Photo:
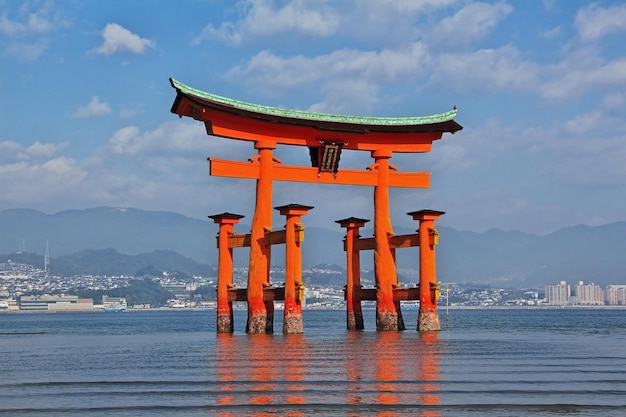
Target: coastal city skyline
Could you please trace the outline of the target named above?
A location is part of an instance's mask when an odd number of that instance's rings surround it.
[[[392,190],[392,216],[396,224],[410,223],[404,213],[427,207],[445,211],[441,225],[480,233],[492,227],[541,234],[577,224],[598,225],[624,220],[626,177],[624,166],[626,123],[620,115],[626,98],[625,77],[626,48],[620,40],[626,30],[626,5],[617,1],[484,2],[457,0],[418,2],[289,2],[269,1],[209,2],[188,0],[178,4],[159,4],[159,8],[145,8],[140,1],[73,4],[59,2],[2,3],[0,17],[0,59],[3,65],[0,179],[5,186],[0,208],[33,208],[47,213],[101,206],[176,211],[198,219],[224,210],[252,216],[254,181],[211,178],[207,173],[207,156],[245,160],[255,152],[248,144],[208,137],[202,126],[169,113],[175,93],[167,80],[172,77],[201,90],[259,104],[332,113],[400,117],[440,113],[459,107],[457,119],[464,129],[435,143],[431,154],[394,156],[391,162],[401,171],[433,171],[430,190]],[[273,195],[277,204],[296,202],[316,206],[307,218],[311,225],[326,226],[342,216],[372,217],[372,189],[362,187],[276,184]],[[371,164],[370,155],[345,152],[340,167],[362,168]],[[293,149],[280,149],[277,158],[303,165],[309,155]]]
[[[127,298],[122,296],[111,297],[106,294],[126,288],[144,278],[137,276],[112,276],[89,274],[60,277],[48,275],[45,270],[30,265],[9,262],[0,264],[0,311],[29,311],[33,312],[64,311],[107,311],[142,310],[154,308],[167,308],[171,309],[192,308],[216,309],[215,298],[216,275],[185,277],[166,273],[150,276],[157,286],[170,293],[171,298],[158,305],[147,303],[127,304]],[[609,284],[601,286],[589,281],[576,281],[572,286],[566,279],[562,281],[532,288],[511,286],[505,287],[475,283],[440,282],[442,293],[439,302],[439,310],[449,307],[626,307],[626,284]],[[334,268],[307,268],[302,272],[312,280],[307,282],[305,309],[345,309],[345,304],[342,272]],[[236,287],[245,288],[247,279],[247,268],[234,268],[234,283]],[[81,298],[75,294],[86,291],[98,292],[103,295],[94,298]],[[284,268],[272,267],[272,276],[277,277],[284,276]],[[374,286],[373,280],[363,278],[364,287]],[[414,287],[418,282],[404,282],[403,287]],[[403,308],[415,308],[415,303],[408,303]],[[335,277],[335,284],[329,283],[329,277]],[[282,308],[282,303],[276,303],[277,308]]]

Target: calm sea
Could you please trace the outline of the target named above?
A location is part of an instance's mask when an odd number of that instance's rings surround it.
[[[346,332],[344,311],[304,311],[305,335],[245,335],[245,311],[237,312],[235,335],[215,335],[215,311],[37,314],[0,314],[0,415],[57,416],[146,416],[165,415],[188,416],[398,416],[626,416],[626,310],[450,310],[448,317],[443,309],[439,312],[444,329],[437,333],[417,333],[415,311],[404,311],[407,332],[375,332],[373,311],[366,311],[366,331]],[[282,330],[281,311],[276,311],[275,329]]]

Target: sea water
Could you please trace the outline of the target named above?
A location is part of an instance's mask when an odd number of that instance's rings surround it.
[[[576,309],[480,309],[440,310],[442,332],[416,332],[416,311],[404,311],[406,332],[375,332],[374,312],[365,310],[365,331],[347,332],[344,311],[304,311],[304,335],[282,335],[281,311],[276,310],[275,335],[245,335],[245,311],[236,311],[234,335],[215,334],[215,311],[167,311],[112,313],[0,314],[0,415],[56,416],[60,415],[127,416],[310,416],[621,416],[626,415],[626,310]]]

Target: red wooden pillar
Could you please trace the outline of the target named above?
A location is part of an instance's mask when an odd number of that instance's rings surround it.
[[[441,327],[436,304],[439,293],[439,288],[436,277],[435,247],[438,243],[438,233],[434,225],[434,221],[439,219],[445,212],[430,210],[422,210],[408,213],[415,220],[419,221],[419,243],[420,263],[419,267],[420,275],[420,304],[417,327],[417,331],[440,331]]]
[[[376,322],[377,330],[381,331],[392,330],[405,330],[400,309],[400,303],[394,301],[393,290],[398,284],[396,266],[389,240],[394,234],[391,223],[389,205],[389,176],[390,167],[389,160],[392,155],[392,149],[383,149],[372,151],[372,157],[376,160],[372,167],[378,172],[378,181],[374,191],[374,238],[375,242],[374,257],[374,264],[376,285],[377,305]]]
[[[285,235],[286,255],[285,280],[284,311],[283,334],[298,334],[303,333],[302,308],[302,298],[300,291],[305,289],[302,282],[302,270],[301,243],[304,237],[303,234],[304,229],[300,221],[300,216],[307,214],[314,207],[295,204],[291,204],[274,208],[281,214],[286,216]]]
[[[346,298],[347,320],[347,330],[364,330],[364,325],[363,316],[359,292],[361,288],[360,277],[360,251],[356,247],[356,243],[360,237],[359,232],[359,228],[363,227],[369,220],[352,217],[336,221],[342,227],[346,228],[345,248],[347,259],[347,273]]]
[[[254,148],[259,150],[257,157],[260,171],[256,189],[256,204],[251,229],[250,260],[249,265],[247,295],[248,303],[248,319],[246,327],[246,333],[273,333],[273,318],[274,312],[273,301],[264,301],[263,288],[270,285],[269,278],[271,247],[265,240],[265,232],[271,230],[272,220],[272,207],[273,159],[272,150],[276,148],[276,143],[271,141],[257,141]]]
[[[209,216],[215,223],[219,224],[219,229],[217,242],[218,250],[218,267],[217,290],[217,333],[233,333],[234,329],[232,302],[228,300],[228,289],[233,286],[232,274],[233,272],[233,249],[229,247],[229,238],[234,232],[234,224],[236,224],[245,216],[225,212],[221,214]]]

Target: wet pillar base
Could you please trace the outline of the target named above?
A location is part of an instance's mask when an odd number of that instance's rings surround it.
[[[425,308],[419,310],[417,330],[420,331],[440,331],[441,327],[438,313],[436,308]]]
[[[405,330],[399,327],[399,318],[398,314],[394,313],[383,313],[377,312],[376,321],[377,331],[392,331]]]
[[[218,315],[217,318],[217,333],[233,333],[234,329],[232,316],[228,315]]]
[[[303,330],[303,325],[302,314],[291,314],[284,317],[283,326],[283,334],[299,334],[303,333],[304,329]]]
[[[248,318],[246,329],[246,333],[251,334],[266,334],[267,323],[268,321],[266,315],[255,315]]]
[[[364,328],[364,322],[362,313],[354,313],[348,312],[347,315],[347,330],[363,330]]]

